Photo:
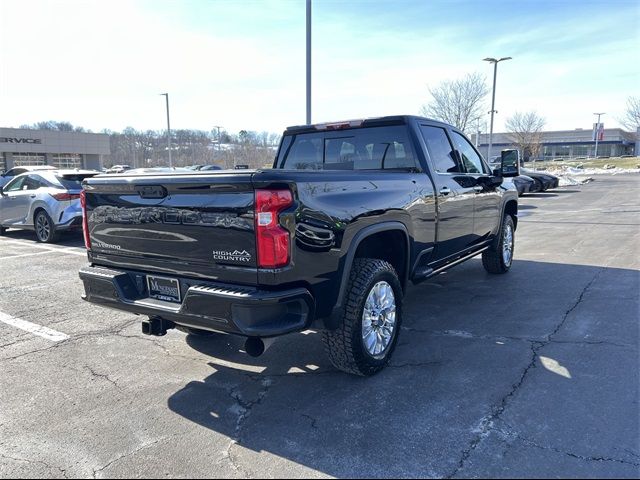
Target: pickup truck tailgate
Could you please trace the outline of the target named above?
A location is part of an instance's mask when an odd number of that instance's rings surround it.
[[[253,172],[223,171],[219,173],[193,174],[99,176],[85,181],[88,224],[91,243],[90,258],[100,264],[170,274],[195,276],[214,280],[221,276],[227,281],[255,285],[257,281],[256,246],[254,227],[254,192],[251,180]]]

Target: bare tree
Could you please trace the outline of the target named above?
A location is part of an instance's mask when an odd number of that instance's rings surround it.
[[[510,141],[520,150],[523,160],[527,161],[531,158],[539,157],[541,148],[542,130],[546,122],[543,117],[532,111],[533,112],[517,112],[506,120],[505,124]]]
[[[478,73],[471,73],[460,79],[444,81],[429,90],[432,100],[421,108],[421,113],[425,116],[451,124],[465,132],[472,127],[471,122],[484,114],[484,101],[489,91],[486,82],[485,77]]]
[[[72,125],[69,121],[56,121],[50,120],[48,121],[44,121],[38,122],[34,124],[26,124],[20,125],[20,128],[25,129],[32,129],[53,131],[72,132],[83,132],[92,133],[91,130],[87,130],[82,127]]]
[[[272,165],[280,138],[279,134],[264,132],[259,133],[242,129],[238,135],[220,131],[220,142],[227,145],[221,151],[216,148],[218,140],[217,130],[211,132],[189,129],[174,129],[172,133],[172,152],[174,166],[181,166],[203,164],[217,164],[229,168],[239,164],[247,165],[252,168],[263,168]],[[132,127],[127,127],[121,133],[104,129],[101,133],[109,135],[110,145],[110,155],[105,156],[104,162],[106,166],[125,164],[137,167],[167,166],[168,162],[166,131],[139,131]],[[21,126],[20,128],[83,132],[88,130],[74,126],[68,122],[46,121]]]
[[[637,132],[638,128],[640,128],[640,97],[631,96],[627,98],[627,104],[626,108],[625,115],[619,122],[627,129],[635,133]]]

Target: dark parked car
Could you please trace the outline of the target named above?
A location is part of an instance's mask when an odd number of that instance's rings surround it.
[[[545,191],[549,189],[557,188],[559,185],[559,178],[555,176],[545,172],[539,172],[529,169],[521,168],[521,172],[527,176],[533,179],[536,183],[539,191]]]
[[[514,178],[513,177],[513,182],[518,192],[518,197],[526,193],[536,193],[542,191],[542,182],[535,179],[528,175],[524,175],[526,169],[520,168],[520,175]],[[513,156],[513,161],[517,161],[520,165],[520,158],[519,151],[515,149],[502,149],[502,155],[508,155]],[[500,157],[492,157],[492,161],[489,164],[492,171],[500,167]]]
[[[520,175],[514,178],[513,177],[513,182],[518,192],[518,197],[526,193],[536,193],[540,191],[540,187],[538,182],[532,178],[527,175]]]
[[[402,300],[409,282],[418,283],[480,254],[484,268],[492,274],[505,274],[512,265],[518,209],[516,190],[509,177],[518,175],[519,165],[504,156],[500,171],[492,173],[478,152],[461,131],[449,125],[422,117],[398,116],[287,128],[284,134],[272,170],[229,170],[182,174],[100,176],[85,181],[83,221],[89,264],[80,270],[87,301],[148,316],[142,323],[143,334],[162,335],[175,326],[193,334],[223,332],[246,336],[245,351],[259,356],[274,337],[311,328],[321,330],[330,361],[339,369],[359,375],[372,375],[387,365],[397,343],[403,317]]]

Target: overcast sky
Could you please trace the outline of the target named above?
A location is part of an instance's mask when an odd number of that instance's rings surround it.
[[[170,92],[171,127],[211,130],[215,124],[235,133],[241,129],[276,132],[305,121],[305,0],[245,1],[64,1],[0,0],[0,126],[11,127],[43,120],[65,120],[92,130],[133,128],[161,130],[166,127],[163,92]],[[627,96],[640,96],[640,2],[636,0],[525,1],[387,0],[313,0],[313,122],[396,114],[416,114],[429,97],[428,86],[473,72],[483,73],[491,85],[492,67],[482,58],[510,56],[515,58],[498,66],[496,131],[502,131],[505,119],[515,112],[535,110],[547,119],[547,129],[591,128],[595,112],[605,112],[605,127],[619,126]]]

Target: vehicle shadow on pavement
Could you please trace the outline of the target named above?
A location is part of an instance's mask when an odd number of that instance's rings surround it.
[[[25,242],[31,242],[34,244],[47,245],[54,245],[76,247],[84,247],[84,241],[82,235],[82,230],[61,232],[58,240],[53,244],[39,243],[36,239],[35,233],[32,231],[26,230],[8,229],[1,238],[4,238],[8,240],[17,240]]]
[[[547,192],[538,192],[536,193],[529,193],[523,194],[523,198],[546,198],[555,197],[559,196],[555,193]]]
[[[405,320],[393,361],[384,371],[370,378],[357,378],[337,371],[327,362],[318,333],[281,337],[261,358],[251,358],[242,352],[242,339],[224,335],[207,338],[186,337],[190,347],[211,357],[211,374],[202,380],[192,380],[168,399],[168,407],[180,416],[231,439],[223,456],[238,473],[248,476],[272,476],[284,472],[290,460],[326,475],[341,477],[486,476],[587,476],[611,474],[628,476],[638,469],[628,462],[637,461],[639,432],[627,419],[637,414],[638,377],[628,373],[637,370],[637,315],[640,275],[637,270],[516,260],[509,275],[489,276],[476,259],[409,289],[405,302]],[[602,457],[621,460],[601,467],[592,462],[581,462],[576,457]],[[613,414],[593,415],[594,404]],[[559,452],[566,460],[553,463]]]

